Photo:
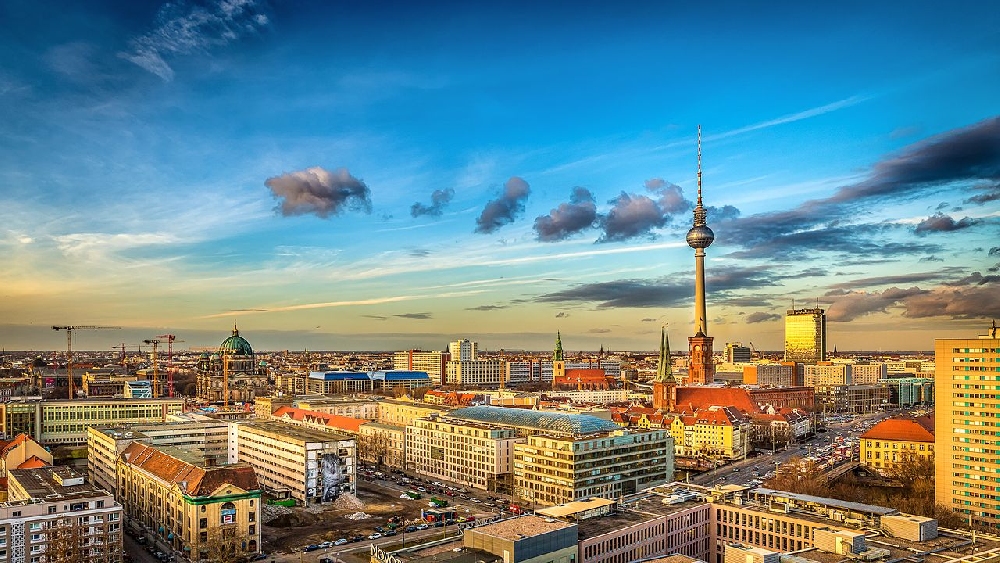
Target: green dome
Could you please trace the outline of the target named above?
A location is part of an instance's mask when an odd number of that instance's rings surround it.
[[[218,351],[220,355],[230,355],[253,356],[254,352],[249,342],[240,336],[238,330],[234,325],[232,335],[225,340],[220,346]]]

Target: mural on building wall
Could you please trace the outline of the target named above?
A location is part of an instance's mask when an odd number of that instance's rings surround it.
[[[344,464],[340,457],[332,453],[321,455],[320,462],[320,468],[322,480],[321,488],[321,501],[324,502],[332,501],[338,498],[347,481],[347,477]]]

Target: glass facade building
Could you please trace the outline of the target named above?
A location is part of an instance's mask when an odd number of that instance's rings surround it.
[[[791,309],[787,311],[785,321],[785,361],[812,364],[826,360],[826,318],[825,311],[819,307],[812,309]]]

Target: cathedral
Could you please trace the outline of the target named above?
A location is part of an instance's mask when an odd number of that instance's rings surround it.
[[[240,336],[239,330],[234,323],[232,335],[224,340],[215,354],[202,354],[198,363],[197,386],[197,394],[200,399],[213,403],[252,402],[258,392],[267,393],[269,386],[267,366],[265,362],[256,363],[252,347],[247,340]]]

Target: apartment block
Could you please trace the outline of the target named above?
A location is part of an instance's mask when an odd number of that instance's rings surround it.
[[[81,445],[87,442],[87,427],[129,424],[165,423],[171,415],[182,413],[184,404],[184,399],[133,399],[111,398],[107,399],[89,398],[68,400],[37,400],[0,403],[0,432],[10,436],[24,432],[43,445]]]
[[[262,488],[271,495],[291,497],[303,503],[332,501],[343,492],[354,494],[356,490],[356,440],[345,435],[325,432],[278,422],[267,421],[242,423],[236,426],[238,461],[247,463],[254,469]]]
[[[935,420],[936,503],[950,508],[964,515],[974,523],[1000,529],[1000,423],[997,414],[1000,410],[1000,335],[995,325],[986,334],[974,339],[935,339],[935,373],[936,393],[940,395],[936,401]]]
[[[427,373],[432,385],[439,385],[443,383],[442,377],[445,372],[445,366],[452,356],[448,352],[434,351],[408,350],[393,353],[393,370],[423,371]]]
[[[69,467],[46,467],[35,469],[15,469],[8,472],[8,501],[0,505],[0,560],[15,563],[49,561],[53,560],[78,562],[119,563],[122,559],[122,507],[111,494],[86,482],[83,474]]]
[[[853,364],[847,364],[827,362],[822,362],[817,364],[810,364],[804,365],[804,385],[808,387],[814,387],[840,385],[849,385],[853,384],[852,374]]]

